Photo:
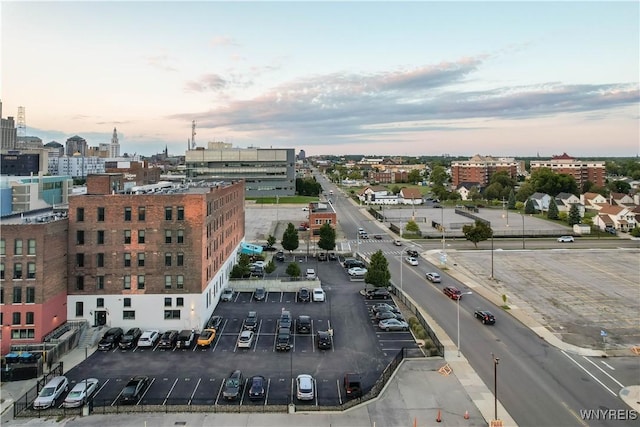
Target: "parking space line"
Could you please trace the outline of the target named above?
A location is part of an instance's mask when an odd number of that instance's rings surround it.
[[[220,389],[219,390],[216,396],[215,404],[217,405],[219,401],[219,398],[221,394],[226,380],[224,378],[221,383]]]
[[[153,383],[154,383],[156,378],[154,377],[149,384],[143,394],[140,398],[136,404],[137,407],[143,400],[147,393],[151,387]]]
[[[191,403],[196,392],[201,382],[201,378],[198,378],[198,380],[194,389],[191,395],[189,400],[188,405],[191,405]]]
[[[164,401],[163,401],[162,405],[165,405],[170,395],[178,381],[178,378],[176,378],[170,389],[167,394]]]
[[[242,389],[242,393],[240,397],[240,402],[238,403],[242,406],[245,394],[245,393],[247,390],[247,386],[249,378],[246,378]]]
[[[267,383],[267,388],[265,392],[265,396],[264,405],[266,406],[267,404],[268,396],[270,385],[270,378],[268,378]]]
[[[343,402],[342,399],[341,393],[340,380],[338,379],[336,379],[337,388],[339,401],[339,402],[341,406]]]

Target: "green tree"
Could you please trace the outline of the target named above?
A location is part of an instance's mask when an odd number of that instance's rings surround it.
[[[286,274],[293,278],[299,278],[301,274],[301,270],[297,262],[290,262],[286,269]]]
[[[640,228],[638,225],[631,230],[631,236],[636,237],[640,237]]]
[[[371,261],[368,267],[367,272],[365,275],[365,283],[373,285],[375,287],[385,287],[389,285],[390,278],[391,276],[388,267],[388,262],[382,251],[379,250],[371,256]]]
[[[296,250],[299,246],[299,241],[298,232],[293,224],[294,223],[288,223],[287,229],[284,231],[281,244],[284,249],[290,251]]]
[[[486,223],[480,220],[476,220],[474,225],[464,225],[462,230],[467,240],[472,241],[477,249],[477,243],[488,239],[492,237],[493,231],[491,227]]]
[[[557,220],[559,217],[559,211],[556,203],[554,198],[551,198],[549,205],[549,207],[547,213],[547,218],[553,220]]]
[[[512,188],[509,193],[509,195],[507,209],[513,210],[516,209],[516,199],[514,190]]]
[[[448,180],[448,176],[445,168],[441,165],[435,165],[432,170],[430,176],[430,180],[434,187],[443,187]]]
[[[267,239],[267,247],[273,247],[273,246],[276,242],[276,237],[272,235],[269,235]]]
[[[415,184],[418,182],[422,181],[422,177],[420,171],[416,169],[412,169],[408,174],[407,178],[408,182]]]
[[[472,200],[472,201],[476,201],[481,200],[483,196],[482,195],[477,186],[472,186],[469,192],[468,198]]]
[[[296,187],[296,194],[304,196],[312,196],[317,197],[321,193],[322,189],[321,184],[316,181],[315,178],[297,178],[295,183]]]
[[[580,211],[578,205],[574,203],[574,204],[571,205],[568,216],[568,224],[571,226],[582,223],[581,222],[581,218]]]
[[[326,251],[334,250],[336,243],[336,232],[334,228],[330,226],[330,224],[326,223],[321,226],[319,230],[319,234],[318,247]]]
[[[606,187],[612,192],[619,193],[627,194],[631,191],[631,186],[628,182],[619,180],[615,180],[608,183]]]
[[[247,277],[250,273],[250,269],[248,265],[247,266],[243,266],[239,264],[235,264],[230,273],[230,277],[235,279],[239,279],[245,277]]]
[[[267,264],[265,267],[265,272],[269,274],[274,272],[276,270],[276,266],[272,258]]]
[[[405,231],[412,234],[420,234],[420,229],[417,223],[413,220],[409,220],[406,225],[405,227]]]
[[[548,194],[551,196],[555,196],[562,192],[577,194],[577,183],[573,177],[565,174],[558,174],[547,168],[541,168],[531,174],[529,181],[534,191]]]
[[[535,214],[536,212],[535,204],[534,204],[533,200],[529,198],[526,202],[525,205],[525,214]]]
[[[488,200],[498,200],[502,199],[502,195],[504,191],[504,187],[499,183],[496,182],[487,186],[484,191],[484,197]]]
[[[508,171],[500,171],[495,173],[490,177],[489,184],[499,183],[503,188],[512,189],[515,187],[515,182],[509,175]]]
[[[390,188],[390,192],[393,194],[397,194],[399,193],[401,189],[398,185],[395,185]]]

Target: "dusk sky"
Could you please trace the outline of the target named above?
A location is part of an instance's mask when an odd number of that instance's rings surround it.
[[[26,108],[27,134],[62,143],[75,134],[84,137],[92,147],[109,142],[114,126],[118,129],[122,152],[150,155],[168,149],[170,154],[183,155],[191,134],[191,120],[197,121],[196,145],[203,147],[212,140],[229,142],[238,147],[287,148],[304,149],[306,154],[437,155],[551,156],[565,152],[575,157],[640,155],[640,2],[218,2],[1,2],[1,95],[4,117],[17,115],[19,105]]]

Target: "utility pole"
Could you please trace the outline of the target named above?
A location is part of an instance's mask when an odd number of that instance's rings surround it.
[[[493,359],[494,367],[494,420],[498,420],[497,407],[497,367],[499,362],[499,358],[495,357],[495,356],[492,352],[491,354]]]

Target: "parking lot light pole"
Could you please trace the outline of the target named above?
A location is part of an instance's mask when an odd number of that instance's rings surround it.
[[[494,280],[494,240],[493,233],[492,231],[491,240],[491,272],[490,279]]]
[[[468,292],[461,293],[457,299],[457,354],[459,358],[460,356],[460,300],[462,297],[462,295],[469,295],[473,293],[470,291]]]
[[[522,249],[525,249],[525,217],[524,212],[520,215],[522,215]]]
[[[499,358],[495,357],[495,356],[492,352],[491,354],[493,359],[494,367],[494,420],[498,420],[497,409],[497,366],[499,362]]]

